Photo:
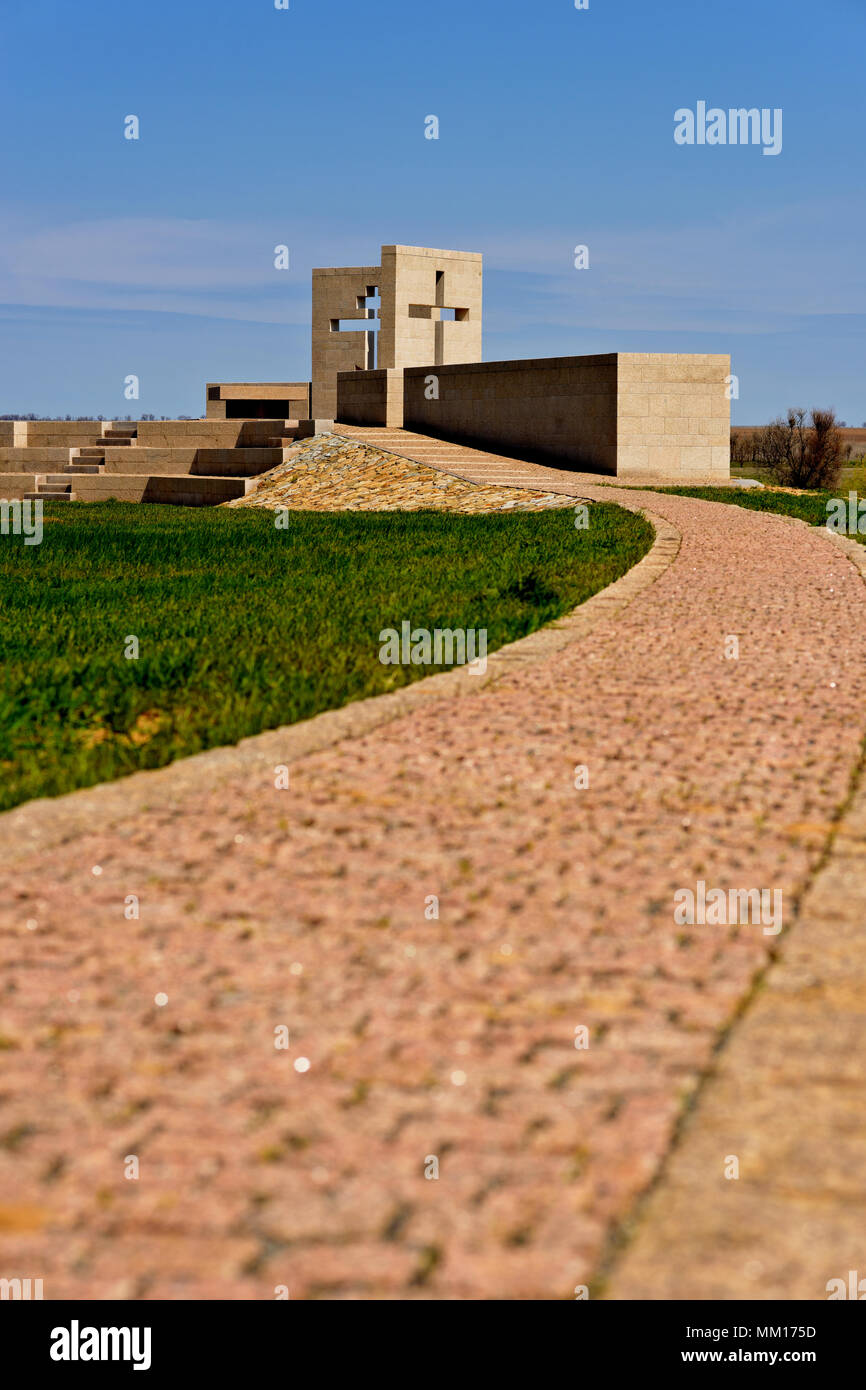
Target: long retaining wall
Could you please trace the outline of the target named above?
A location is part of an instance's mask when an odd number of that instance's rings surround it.
[[[284,460],[283,448],[240,448],[236,449],[147,447],[137,448],[106,446],[104,452],[104,474],[143,475],[191,475],[252,477],[276,466]],[[70,461],[68,448],[26,448],[0,449],[0,473],[33,472],[62,473]]]
[[[341,423],[364,425],[380,425],[398,429],[403,426],[404,404],[404,378],[402,369],[376,369],[368,371],[339,373],[338,386],[340,417]]]
[[[608,474],[616,474],[617,355],[513,361],[406,369],[404,375],[404,427],[446,436],[452,439],[550,457]]]
[[[206,448],[267,447],[271,439],[285,432],[283,421],[274,419],[239,418],[231,420],[209,419],[118,422],[117,427],[112,421],[0,421],[0,450],[19,448],[59,450],[112,443],[105,435],[116,428],[134,429],[136,445],[141,447],[176,448]]]
[[[726,391],[731,361],[726,355],[623,353],[588,356],[404,368],[401,394],[398,371],[341,373],[338,378],[338,421],[346,423],[396,426],[446,439],[632,480],[715,481],[729,478],[730,450],[730,405]],[[402,421],[397,419],[402,394]]]
[[[23,498],[25,494],[35,490],[37,474],[20,472],[10,473],[0,472],[0,500],[14,500]]]

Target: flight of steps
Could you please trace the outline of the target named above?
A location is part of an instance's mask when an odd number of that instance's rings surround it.
[[[63,474],[45,475],[35,474],[36,491],[23,493],[24,500],[63,501],[69,501],[76,500],[76,495],[72,490],[72,484]]]
[[[137,426],[133,425],[113,425],[109,428],[103,428],[102,443],[96,445],[82,446],[70,449],[69,461],[64,469],[64,473],[85,474],[103,473],[105,466],[105,450],[107,446],[116,447],[129,447],[136,443]]]
[[[90,475],[103,473],[105,466],[105,446],[83,446],[70,449],[68,462],[61,473],[35,475],[36,492],[25,494],[25,499],[61,500],[66,501],[77,500],[69,475]]]
[[[103,472],[105,464],[105,445],[100,446],[83,446],[70,449],[69,461],[64,467],[64,473],[90,474]]]
[[[482,485],[559,490],[557,485],[567,477],[562,471],[540,464],[490,452],[481,448],[456,443],[396,427],[356,426],[337,423],[334,428],[335,433],[417,462]]]
[[[297,442],[296,438],[299,421],[290,419],[284,423],[284,432],[267,438],[265,447],[280,448],[286,448]]]
[[[114,424],[109,428],[104,428],[102,437],[105,442],[110,443],[113,447],[133,444],[137,443],[137,424]]]
[[[76,500],[76,495],[68,475],[86,475],[103,474],[105,467],[105,447],[132,446],[137,442],[137,426],[133,424],[114,424],[109,428],[104,428],[100,444],[72,447],[69,451],[69,461],[64,467],[62,473],[35,475],[36,491],[23,494],[25,500]]]

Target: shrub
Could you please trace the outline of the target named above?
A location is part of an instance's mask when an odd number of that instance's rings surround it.
[[[776,482],[783,486],[811,489],[823,488],[832,489],[838,482],[844,458],[843,440],[833,410],[812,409],[809,418],[803,409],[789,409],[786,419],[777,419],[754,436],[754,458],[771,472]]]

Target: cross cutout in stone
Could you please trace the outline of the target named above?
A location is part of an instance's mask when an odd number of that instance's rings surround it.
[[[366,295],[357,295],[356,306],[359,318],[331,319],[331,332],[366,332],[366,367],[371,370],[376,367],[376,335],[382,324],[377,316],[381,306],[378,286],[367,286]]]
[[[435,322],[434,337],[434,365],[442,365],[444,361],[444,322],[463,322],[468,320],[469,310],[463,307],[447,306],[445,302],[445,271],[436,271],[435,301],[433,305],[409,304],[408,309],[409,317],[431,319]]]

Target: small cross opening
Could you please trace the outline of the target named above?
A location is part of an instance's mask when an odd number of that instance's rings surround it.
[[[366,336],[366,369],[374,369],[377,364],[376,336],[381,326],[378,316],[381,305],[378,286],[367,286],[365,295],[356,296],[357,318],[338,319],[333,317],[330,321],[331,332],[364,332]]]

